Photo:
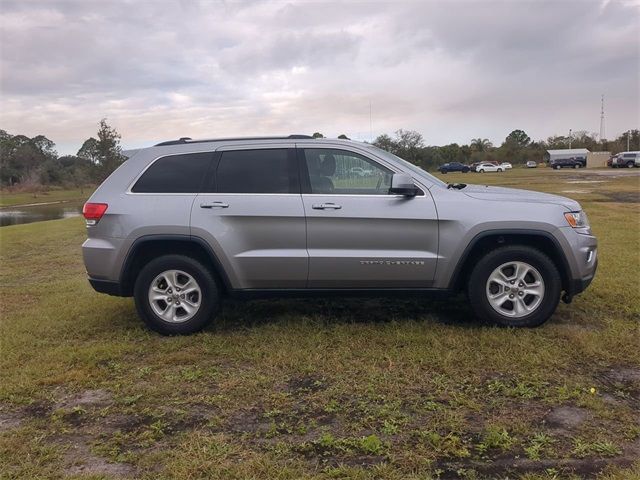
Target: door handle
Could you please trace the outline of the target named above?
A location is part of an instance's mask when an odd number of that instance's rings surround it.
[[[337,210],[343,208],[341,207],[343,206],[332,203],[324,203],[320,204],[313,204],[312,207],[314,209],[318,209],[322,210],[327,209],[333,209]]]
[[[200,208],[204,208],[208,209],[215,208],[228,208],[230,204],[224,202],[216,201],[217,202],[203,203],[200,204]]]

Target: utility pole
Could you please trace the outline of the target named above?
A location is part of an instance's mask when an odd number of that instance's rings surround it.
[[[631,131],[630,129],[627,133],[627,151],[630,151],[630,141]]]
[[[372,108],[371,99],[369,102],[369,108],[370,126],[370,139],[371,143],[373,143],[372,128]]]
[[[604,142],[605,138],[605,125],[604,104],[604,94],[602,94],[601,99],[601,105],[600,126],[600,134],[599,134],[601,143],[602,142]]]
[[[571,149],[572,141],[572,129],[570,129],[569,132],[569,149]]]

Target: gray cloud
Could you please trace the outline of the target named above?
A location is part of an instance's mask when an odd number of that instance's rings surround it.
[[[599,94],[607,97],[607,133],[612,136],[640,124],[640,10],[636,2],[538,1],[509,2],[485,1],[425,2],[227,2],[178,0],[174,1],[79,1],[3,2],[0,12],[0,127],[13,133],[46,134],[70,152],[95,131],[97,120],[106,116],[122,134],[125,145],[135,146],[178,136],[240,135],[322,131],[332,136],[343,132],[355,138],[369,139],[369,101],[373,107],[373,135],[402,127],[420,130],[429,143],[467,142],[471,137],[488,137],[499,143],[512,128],[524,128],[534,139],[574,129],[599,130]]]

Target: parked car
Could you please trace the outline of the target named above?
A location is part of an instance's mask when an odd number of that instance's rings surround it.
[[[500,164],[500,167],[504,169],[505,170],[511,169],[513,168],[511,163],[507,162],[504,162]]]
[[[466,165],[459,162],[449,162],[451,163],[446,163],[440,166],[437,170],[444,174],[450,172],[459,172],[466,173],[470,171],[470,167]]]
[[[482,163],[476,167],[476,172],[480,173],[491,172],[503,172],[504,168],[493,163],[487,163]]]
[[[477,317],[502,326],[534,327],[543,323],[553,314],[561,297],[566,302],[589,286],[597,269],[597,243],[579,203],[569,198],[524,190],[445,183],[409,162],[372,145],[344,140],[318,139],[299,135],[286,137],[206,140],[179,139],[136,151],[97,188],[83,208],[88,237],[81,250],[91,286],[98,292],[134,297],[138,313],[149,327],[164,334],[188,334],[202,329],[214,319],[225,297],[247,298],[284,295],[391,294],[395,292],[444,295],[465,292]],[[352,181],[339,174],[356,165],[372,170],[377,182]]]
[[[570,158],[552,160],[549,165],[554,169],[558,170],[562,168],[575,168],[577,169],[583,167],[582,162],[578,160],[574,157]]]
[[[612,157],[612,162],[611,166],[621,168],[632,168],[636,166],[640,165],[640,151],[629,151],[627,152],[621,152],[614,157]]]
[[[349,171],[350,174],[360,176],[360,177],[371,176],[373,173],[373,171],[369,169],[365,169],[361,167],[352,167]]]
[[[527,161],[526,164],[526,168],[537,168],[538,165],[537,162],[533,161]]]

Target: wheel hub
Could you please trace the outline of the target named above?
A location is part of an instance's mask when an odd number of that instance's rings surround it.
[[[503,315],[515,318],[524,317],[534,312],[541,304],[544,297],[545,288],[543,278],[537,269],[528,263],[520,261],[513,261],[502,264],[493,271],[487,280],[486,289],[487,300],[493,309]]]
[[[194,278],[189,274],[180,270],[167,270],[158,275],[151,283],[148,295],[149,304],[153,311],[157,315],[165,321],[173,323],[185,322],[195,316],[200,307],[202,292],[200,287]]]

